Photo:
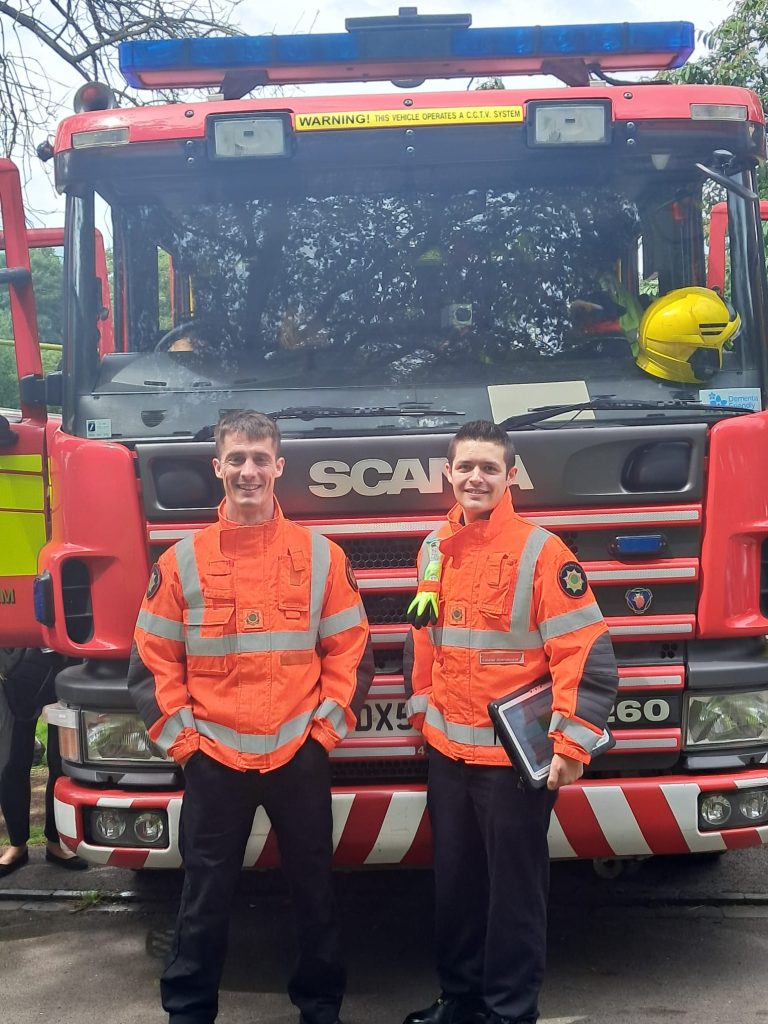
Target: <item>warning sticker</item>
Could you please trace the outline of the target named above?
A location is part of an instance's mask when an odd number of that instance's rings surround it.
[[[472,107],[375,110],[300,114],[295,114],[295,131],[313,131],[411,126],[416,125],[518,123],[523,121],[523,106],[483,106]]]

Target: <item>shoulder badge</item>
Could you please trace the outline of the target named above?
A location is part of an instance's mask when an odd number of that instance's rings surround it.
[[[354,571],[349,558],[346,558],[346,571],[348,582],[355,592],[359,591],[359,586],[355,576]]]
[[[157,591],[162,581],[162,574],[158,564],[156,562],[152,568],[149,579],[146,595],[147,599],[151,599]]]
[[[580,564],[574,561],[570,561],[561,566],[558,572],[558,582],[563,592],[568,596],[572,598],[578,598],[584,595],[587,589],[587,581],[585,573]]]

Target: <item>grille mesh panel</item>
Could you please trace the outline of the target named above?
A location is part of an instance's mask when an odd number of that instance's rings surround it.
[[[413,596],[411,593],[383,594],[367,593],[364,597],[364,604],[370,625],[402,624],[406,621],[405,616],[407,608]]]
[[[333,538],[345,552],[354,569],[412,568],[416,565],[416,561],[422,538],[413,536],[399,537],[373,536],[375,537],[351,537]]]

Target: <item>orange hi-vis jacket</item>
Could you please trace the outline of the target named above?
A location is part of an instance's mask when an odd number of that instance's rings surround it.
[[[618,673],[608,630],[582,569],[559,538],[516,515],[508,491],[489,517],[463,526],[461,506],[457,505],[448,513],[448,520],[423,542],[419,564],[421,578],[430,562],[440,561],[438,620],[433,627],[412,631],[405,658],[405,676],[409,718],[434,748],[451,758],[481,765],[509,765],[507,755],[499,744],[487,710],[487,703],[550,676],[553,683],[553,711],[550,730],[556,752],[586,763],[610,713],[618,687]]]
[[[198,749],[232,769],[270,771],[288,762],[310,734],[330,751],[353,727],[374,673],[367,619],[352,572],[340,547],[285,518],[276,501],[274,518],[251,527],[228,521],[220,504],[218,522],[183,540],[160,556],[138,617],[128,679],[129,690],[155,745],[179,762]]]

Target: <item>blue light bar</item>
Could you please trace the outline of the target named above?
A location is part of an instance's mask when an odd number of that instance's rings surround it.
[[[593,65],[603,71],[641,71],[679,68],[694,49],[694,27],[689,21],[582,25],[487,28],[404,26],[386,30],[357,29],[348,33],[286,36],[270,35],[124,42],[119,47],[119,66],[127,83],[137,88],[220,87],[226,77],[239,76],[251,81],[246,92],[257,85],[345,81],[379,81],[411,78],[439,78],[548,73],[548,65],[570,63],[585,69]]]
[[[664,552],[667,546],[666,538],[660,534],[653,534],[649,535],[627,535],[615,537],[610,546],[613,554],[620,557],[635,557],[659,555]]]

